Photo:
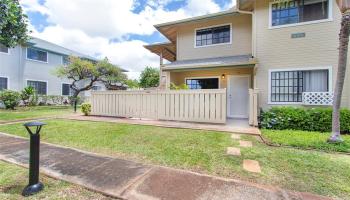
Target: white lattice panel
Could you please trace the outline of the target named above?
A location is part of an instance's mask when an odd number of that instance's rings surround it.
[[[327,92],[304,92],[303,95],[303,104],[306,105],[332,105],[333,103],[333,93]]]

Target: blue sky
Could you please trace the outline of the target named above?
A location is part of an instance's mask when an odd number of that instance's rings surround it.
[[[156,31],[153,25],[159,23],[181,19],[225,10],[233,6],[233,0],[22,0],[20,1],[29,18],[32,35],[83,53],[98,57],[107,57],[114,63],[132,72],[128,74],[133,78],[137,78],[139,73],[144,67],[149,66],[157,67],[159,60],[156,55],[152,54],[142,47],[143,45],[167,41],[164,37]]]

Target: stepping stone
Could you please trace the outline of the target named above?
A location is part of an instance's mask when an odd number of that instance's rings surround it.
[[[243,168],[247,171],[255,173],[261,173],[261,170],[259,162],[254,160],[244,160],[243,163]]]
[[[252,147],[253,146],[251,141],[246,141],[240,140],[239,142],[241,147]]]
[[[235,147],[228,147],[227,150],[227,155],[238,156],[242,155],[241,154],[240,149]]]
[[[231,137],[233,139],[240,139],[240,136],[242,135],[236,134],[232,134]]]

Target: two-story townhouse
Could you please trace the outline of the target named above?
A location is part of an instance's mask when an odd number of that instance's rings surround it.
[[[281,2],[270,0],[237,0],[237,6],[231,10],[157,25],[155,26],[170,42],[144,46],[161,57],[161,79],[160,84],[162,88],[169,88],[170,83],[181,84],[187,84],[190,89],[208,89],[227,88],[227,117],[247,118],[249,114],[249,105],[248,88],[254,89],[259,92],[258,100],[260,107],[265,108],[276,105],[327,105],[331,103],[333,88],[335,82],[338,57],[338,35],[340,28],[340,12],[334,0],[293,0]],[[342,103],[342,107],[350,107],[350,69],[346,75],[346,81]],[[163,64],[163,58],[167,59],[170,63]]]
[[[19,91],[28,86],[34,87],[39,95],[58,95],[69,96],[71,93],[70,85],[71,81],[67,79],[58,78],[54,73],[54,71],[57,67],[68,63],[68,57],[72,55],[95,62],[97,61],[97,59],[68,49],[38,38],[32,38],[25,46],[19,45],[14,48],[8,48],[0,44],[0,90],[6,89]],[[96,83],[93,89],[96,90],[105,90],[104,84]],[[81,94],[84,96],[89,96],[90,92],[88,91]]]

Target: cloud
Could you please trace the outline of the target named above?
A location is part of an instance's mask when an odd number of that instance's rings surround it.
[[[107,57],[114,63],[131,71],[134,77],[146,66],[158,67],[159,63],[159,58],[142,47],[147,43],[141,40],[129,40],[129,35],[150,36],[157,30],[152,25],[161,23],[214,12],[220,11],[220,7],[212,0],[189,0],[185,2],[182,0],[174,0],[184,3],[184,6],[175,10],[169,10],[166,6],[172,1],[168,0],[149,0],[142,5],[142,1],[132,0],[49,0],[39,3],[40,0],[22,0],[20,1],[26,12],[39,12],[47,17],[47,21],[50,25],[46,27],[40,32],[34,29],[33,36],[41,38],[88,55],[96,56],[100,58]],[[144,6],[137,13],[134,11],[137,6]],[[30,28],[35,28],[31,24]],[[114,42],[109,42],[115,38]]]

